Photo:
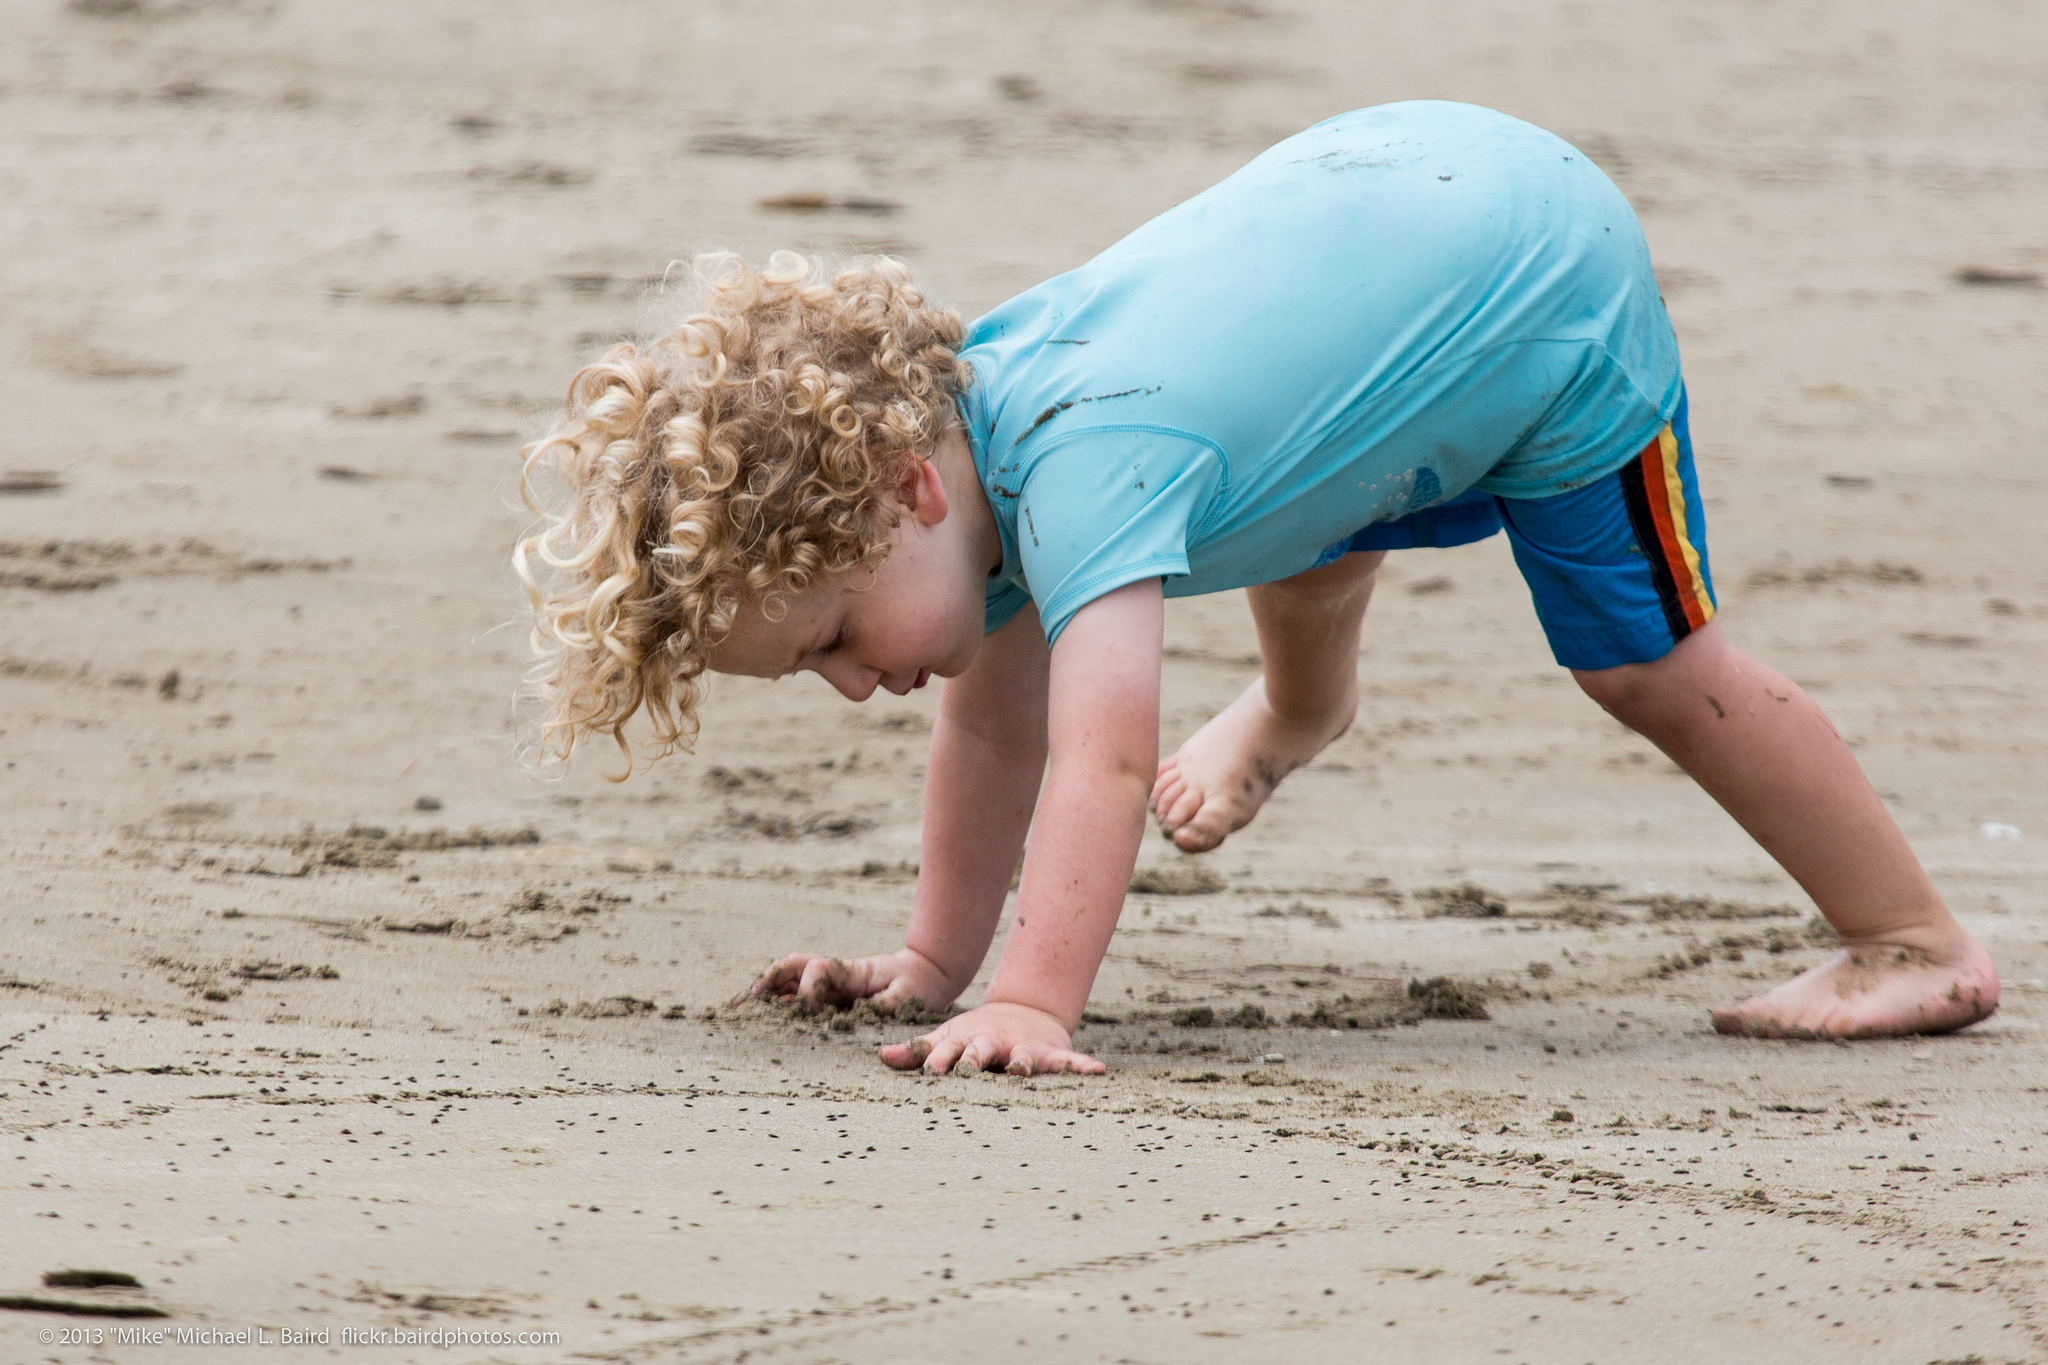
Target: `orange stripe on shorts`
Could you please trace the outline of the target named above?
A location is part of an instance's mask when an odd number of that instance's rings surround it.
[[[1659,552],[1667,567],[1688,625],[1695,631],[1713,617],[1715,609],[1700,571],[1700,556],[1687,535],[1687,509],[1685,492],[1678,466],[1679,457],[1676,436],[1668,423],[1641,454],[1648,508],[1656,529]]]

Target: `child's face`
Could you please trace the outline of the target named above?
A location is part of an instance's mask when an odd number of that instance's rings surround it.
[[[767,619],[756,602],[745,602],[733,630],[710,655],[710,666],[716,672],[777,678],[805,670],[817,672],[853,702],[865,701],[878,687],[900,696],[922,686],[932,677],[959,676],[972,662],[982,641],[984,569],[975,566],[975,552],[963,516],[948,516],[947,500],[934,475],[909,491],[888,558],[872,576],[862,571],[821,583],[787,600],[788,610],[779,622]]]

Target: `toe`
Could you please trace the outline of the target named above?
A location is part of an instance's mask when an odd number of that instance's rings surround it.
[[[1184,780],[1178,773],[1165,781],[1155,790],[1151,805],[1152,810],[1162,823],[1170,823],[1175,811],[1188,796],[1188,789]]]
[[[1160,820],[1167,829],[1176,831],[1197,820],[1207,804],[1201,791],[1184,787],[1166,808]]]
[[[1177,754],[1160,762],[1152,791],[1152,801],[1156,809],[1170,804],[1187,785],[1188,775]]]
[[[1786,1031],[1774,1017],[1770,1004],[1764,997],[1755,997],[1736,1006],[1712,1010],[1712,1019],[1717,1032],[1726,1035],[1759,1038],[1776,1038],[1786,1036]]]
[[[1244,823],[1233,818],[1233,813],[1223,802],[1211,800],[1206,802],[1184,822],[1181,832],[1194,842],[1182,846],[1212,849],[1221,844],[1228,835]]]
[[[1722,1035],[1754,1037],[1769,1036],[1760,1026],[1760,1021],[1754,1017],[1745,1005],[1714,1010],[1712,1016],[1716,1031]]]
[[[1171,799],[1178,789],[1177,772],[1170,772],[1162,767],[1148,796],[1148,806],[1156,815],[1171,803]]]

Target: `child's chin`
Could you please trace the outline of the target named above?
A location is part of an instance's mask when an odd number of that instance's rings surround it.
[[[931,679],[950,679],[959,677],[970,668],[978,651],[980,640],[976,640],[972,646],[961,651],[942,663],[932,666],[926,671]]]

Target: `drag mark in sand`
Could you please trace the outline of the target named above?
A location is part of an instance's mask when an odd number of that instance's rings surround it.
[[[843,1342],[846,1324],[922,1313],[935,1306],[948,1307],[990,1291],[1019,1290],[1054,1281],[1142,1267],[1265,1241],[1275,1237],[1344,1231],[1352,1225],[1348,1222],[1290,1226],[1283,1222],[1268,1229],[1071,1262],[1024,1274],[953,1286],[939,1286],[922,1302],[884,1298],[857,1305],[836,1305],[748,1323],[737,1323],[676,1337],[644,1342],[613,1352],[591,1354],[588,1358],[611,1361],[632,1361],[659,1358],[674,1350],[726,1340],[752,1339],[773,1334],[778,1327],[817,1329],[800,1336],[784,1337],[773,1344],[780,1350],[828,1341]]]

